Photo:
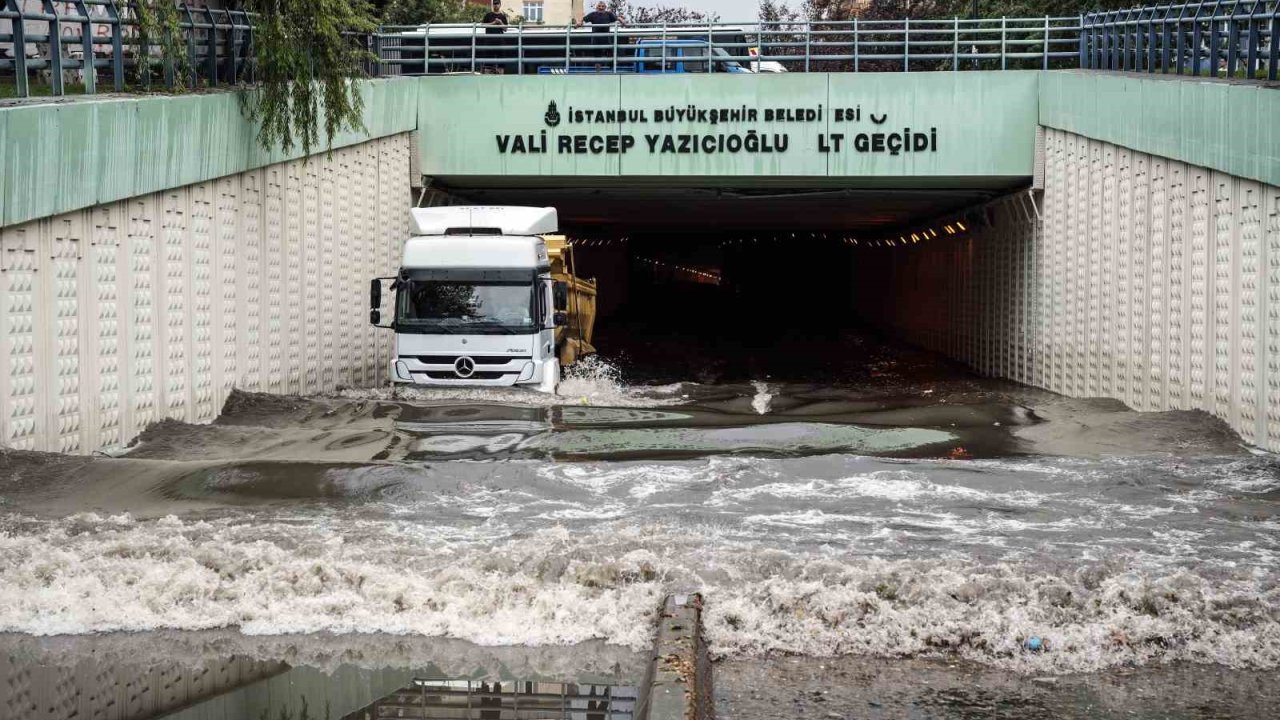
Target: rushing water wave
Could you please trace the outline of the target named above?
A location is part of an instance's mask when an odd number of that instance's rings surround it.
[[[249,634],[378,632],[451,637],[483,644],[569,644],[597,638],[638,650],[648,646],[654,614],[664,593],[694,589],[708,594],[707,639],[719,657],[747,657],[779,652],[811,655],[958,656],[1023,671],[1083,671],[1121,664],[1179,660],[1264,668],[1280,666],[1280,585],[1276,466],[1266,457],[1080,459],[1039,457],[969,461],[901,461],[842,455],[794,458],[712,457],[684,461],[377,464],[273,463],[215,467],[119,489],[118,505],[145,504],[153,516],[103,512],[62,515],[9,505],[0,516],[0,630],[46,634],[236,627]],[[1022,649],[1031,635],[1045,639],[1042,653]],[[205,503],[205,510],[183,511],[192,498]]]

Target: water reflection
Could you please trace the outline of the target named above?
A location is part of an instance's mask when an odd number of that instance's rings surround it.
[[[829,406],[821,414],[807,415],[794,408],[785,414],[768,415],[710,404],[681,406],[679,410],[595,407],[588,406],[520,407],[497,405],[445,406],[404,406],[394,428],[405,437],[405,459],[419,461],[441,460],[586,459],[678,459],[720,454],[793,456],[832,452],[884,455],[940,454],[958,438],[952,427],[963,427],[957,412],[945,417],[946,423],[923,417],[912,417],[899,425],[882,421],[872,412],[856,417],[834,414]]]
[[[409,685],[348,716],[349,720],[371,720],[388,717],[447,718],[461,720],[500,720],[534,718],[541,720],[632,720],[635,716],[638,700],[638,688],[633,686],[518,680],[429,679],[415,678]]]
[[[0,633],[0,717],[9,720],[62,720],[73,717],[98,717],[133,720],[162,716],[169,720],[365,720],[396,717],[502,720],[633,720],[638,716],[638,680],[644,673],[646,656],[623,648],[593,642],[567,647],[483,647],[449,639],[379,635],[245,636],[232,630],[191,633],[153,632],[41,638]]]

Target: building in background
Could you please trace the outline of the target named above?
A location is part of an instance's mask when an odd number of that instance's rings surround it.
[[[527,23],[549,25],[566,25],[580,21],[584,14],[584,0],[503,0],[504,10],[509,16],[522,16]],[[479,6],[489,7],[491,0],[464,0],[465,2]]]

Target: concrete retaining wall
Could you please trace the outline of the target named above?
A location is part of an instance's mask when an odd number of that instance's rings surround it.
[[[190,711],[166,715],[230,692],[288,671],[285,663],[236,657],[209,661],[203,665],[189,666],[178,662],[162,665],[103,663],[87,658],[72,665],[56,665],[32,662],[32,658],[0,653],[0,717],[30,720],[65,720],[69,718],[91,718],[95,720],[140,720],[165,716],[171,718],[198,717]],[[243,714],[235,717],[260,717]],[[211,714],[204,717],[223,717]]]
[[[382,381],[392,337],[367,325],[368,278],[393,273],[407,228],[405,208],[410,202],[408,132],[336,149],[331,155],[282,162],[208,181],[145,194],[0,229],[0,447],[80,453],[126,444],[150,423],[166,418],[205,423],[215,418],[232,387],[289,395]]]
[[[1046,132],[1045,190],[1039,199],[1028,193],[1012,197],[970,216],[970,230],[956,237],[943,234],[927,241],[866,249],[859,257],[859,298],[869,317],[921,345],[959,359],[984,374],[1005,377],[1072,396],[1117,398],[1137,410],[1201,409],[1223,419],[1249,443],[1280,451],[1280,188],[1058,130]]]

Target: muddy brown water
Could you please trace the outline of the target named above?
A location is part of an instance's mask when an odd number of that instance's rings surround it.
[[[432,653],[535,652],[543,665],[524,674],[582,680],[591,653],[643,656],[661,598],[670,591],[699,590],[708,597],[707,640],[719,661],[717,698],[724,717],[1270,717],[1247,699],[1280,666],[1280,477],[1274,457],[1245,448],[1221,423],[1199,412],[1135,413],[1112,400],[1076,399],[975,377],[935,357],[856,335],[807,354],[823,362],[796,372],[793,348],[725,365],[711,349],[692,353],[698,369],[667,366],[636,338],[628,356],[590,364],[554,398],[513,391],[351,390],[329,398],[282,398],[236,393],[214,425],[157,424],[120,456],[76,458],[17,452],[0,453],[0,625],[11,668],[59,666],[105,651],[148,658],[176,647],[188,667],[236,654],[332,674],[346,657],[364,680],[377,668],[434,666],[441,672],[502,673],[432,665]],[[639,682],[622,660],[609,683]],[[377,651],[419,642],[411,657]],[[1192,686],[1219,702],[1198,706]]]

